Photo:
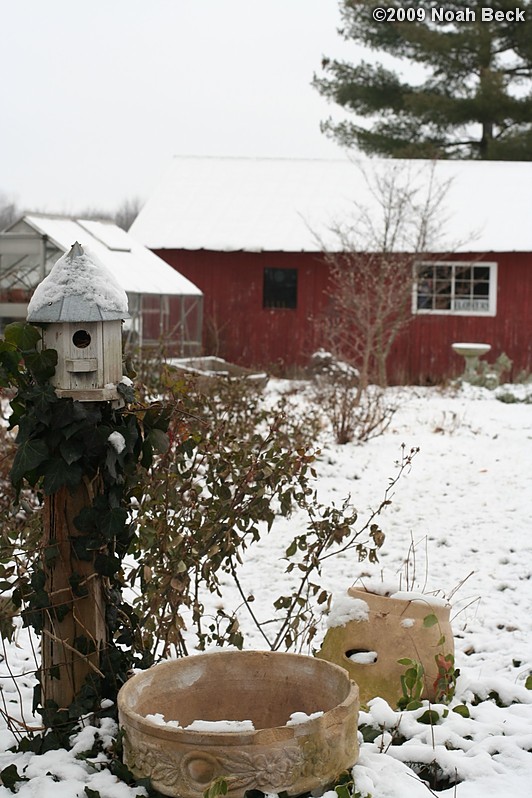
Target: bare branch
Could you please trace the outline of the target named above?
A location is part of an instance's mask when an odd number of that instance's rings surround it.
[[[412,318],[412,302],[416,281],[415,263],[430,258],[429,252],[446,251],[442,241],[446,221],[443,204],[452,181],[438,181],[436,174],[436,161],[429,164],[414,162],[390,162],[380,169],[356,161],[366,187],[367,204],[355,201],[353,215],[349,220],[340,220],[330,229],[336,240],[333,251],[324,247],[329,268],[328,307],[322,321],[324,343],[334,355],[356,366],[360,372],[360,390],[364,390],[371,381],[383,385],[387,383],[386,363],[395,339]]]

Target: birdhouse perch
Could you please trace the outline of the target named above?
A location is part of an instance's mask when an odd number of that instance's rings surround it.
[[[82,401],[98,401],[121,400],[116,387],[122,377],[122,321],[129,317],[127,295],[110,272],[92,255],[86,253],[77,241],[69,251],[58,260],[49,274],[37,287],[28,307],[27,321],[42,327],[42,347],[57,350],[58,358],[55,375],[51,380],[57,396]]]

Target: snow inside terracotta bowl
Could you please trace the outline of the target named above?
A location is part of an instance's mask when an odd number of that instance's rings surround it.
[[[344,669],[325,661],[301,655],[262,651],[222,651],[167,661],[132,677],[121,690],[118,697],[119,718],[124,734],[124,761],[138,778],[150,777],[155,788],[166,795],[184,798],[200,798],[212,780],[220,776],[226,778],[232,798],[243,796],[246,790],[257,789],[267,793],[286,792],[293,795],[329,785],[340,773],[354,764],[358,756],[357,726],[359,705],[357,688]]]

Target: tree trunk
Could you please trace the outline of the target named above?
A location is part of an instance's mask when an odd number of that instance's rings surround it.
[[[82,686],[88,673],[98,673],[100,653],[106,642],[105,604],[102,578],[95,573],[93,560],[83,561],[76,557],[70,540],[80,534],[72,523],[83,507],[90,506],[93,496],[92,486],[85,481],[72,492],[64,487],[45,499],[44,516],[44,570],[46,578],[45,588],[50,598],[51,609],[45,612],[42,641],[42,702],[52,699],[61,708],[68,707]],[[87,654],[79,652],[76,646],[83,647]]]
[[[491,144],[493,140],[493,123],[489,122],[484,122],[482,126],[482,137],[479,146],[480,158],[484,160],[489,158],[491,148]]]

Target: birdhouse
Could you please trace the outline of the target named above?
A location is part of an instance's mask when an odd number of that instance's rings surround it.
[[[122,377],[122,321],[129,317],[127,296],[110,271],[93,256],[84,252],[77,241],[69,251],[57,261],[50,273],[37,287],[28,306],[27,321],[42,328],[42,348],[57,350],[58,358],[55,375],[50,380],[59,398],[67,397],[80,401],[99,401],[120,400],[117,385]]]

